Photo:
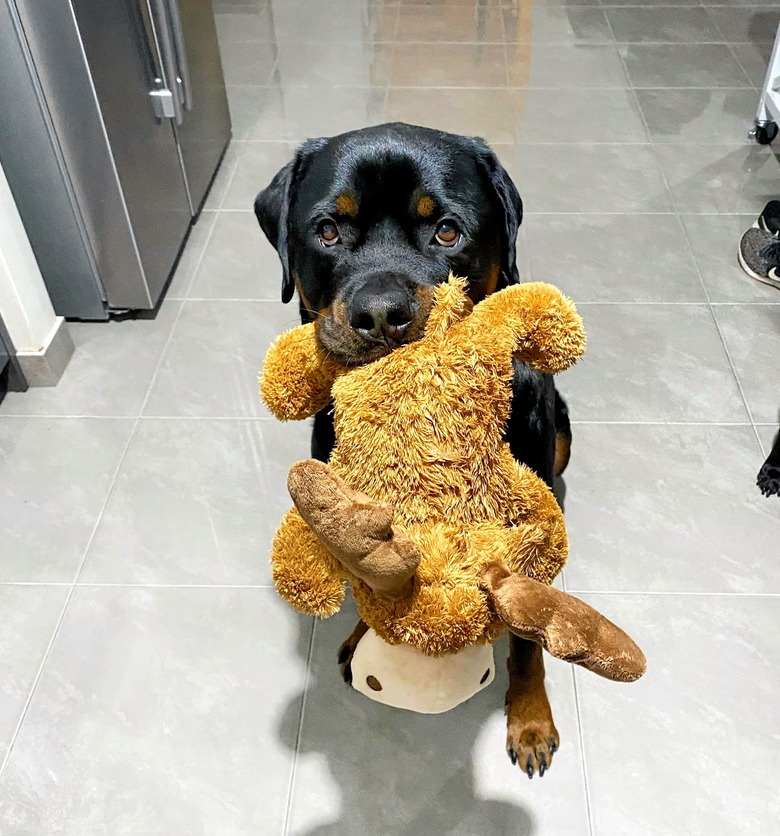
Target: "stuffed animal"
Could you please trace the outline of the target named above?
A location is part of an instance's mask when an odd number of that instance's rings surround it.
[[[491,683],[494,670],[491,643],[506,629],[542,645],[549,653],[614,680],[633,681],[645,672],[644,654],[626,634],[585,603],[550,585],[565,562],[568,545],[562,512],[549,488],[535,473],[515,460],[502,436],[510,410],[513,357],[549,374],[566,369],[583,354],[586,342],[582,322],[571,301],[549,284],[529,283],[508,287],[472,306],[464,280],[452,277],[435,289],[424,337],[364,366],[340,367],[317,344],[315,324],[302,325],[279,337],[268,351],[261,380],[261,394],[273,414],[282,420],[301,420],[334,403],[336,445],[328,464],[311,460],[296,463],[287,482],[295,505],[283,519],[272,546],[273,579],[279,594],[301,612],[327,617],[340,610],[348,580],[361,618],[369,628],[358,644],[352,660],[353,686],[375,700],[427,713],[448,710]]]

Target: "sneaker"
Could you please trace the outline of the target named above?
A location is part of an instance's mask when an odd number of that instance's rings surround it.
[[[769,232],[774,235],[780,235],[780,200],[772,200],[766,204],[761,214],[754,225],[754,227]]]
[[[745,232],[740,241],[738,255],[739,262],[743,270],[751,277],[776,288],[780,290],[780,240],[771,233],[761,229],[751,228]]]

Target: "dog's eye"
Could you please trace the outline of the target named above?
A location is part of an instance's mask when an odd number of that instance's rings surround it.
[[[451,221],[443,221],[437,227],[435,235],[435,239],[440,246],[449,247],[455,246],[460,240],[461,234],[457,226]]]
[[[333,221],[326,220],[326,221],[321,222],[318,228],[318,236],[322,245],[329,247],[338,243],[340,239],[339,231],[336,225]]]

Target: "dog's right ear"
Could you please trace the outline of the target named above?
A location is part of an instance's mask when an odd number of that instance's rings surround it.
[[[298,184],[313,156],[327,144],[327,139],[321,138],[309,140],[299,147],[292,161],[285,165],[274,177],[270,184],[257,195],[254,204],[254,212],[262,229],[269,241],[276,249],[282,265],[282,300],[285,304],[292,299],[295,289],[288,245],[289,221],[290,208],[295,199]]]

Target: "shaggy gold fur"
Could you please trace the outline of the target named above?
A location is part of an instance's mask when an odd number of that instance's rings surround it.
[[[571,301],[549,284],[531,283],[508,287],[472,307],[461,279],[453,277],[436,289],[425,337],[365,366],[345,370],[326,358],[316,342],[315,325],[304,325],[280,337],[268,352],[260,392],[273,413],[285,421],[313,415],[333,398],[337,444],[328,466],[313,462],[298,463],[291,473],[290,487],[296,506],[285,517],[275,537],[272,553],[273,575],[278,592],[300,611],[328,617],[340,608],[345,580],[350,580],[361,618],[387,642],[408,644],[434,656],[495,639],[506,626],[501,613],[543,610],[545,592],[565,562],[568,546],[562,512],[545,482],[513,458],[502,436],[510,410],[513,355],[541,371],[558,373],[582,356],[586,342],[582,322]],[[496,562],[536,582],[532,594],[541,596],[537,607],[513,608],[502,599],[499,611],[480,573]]]

